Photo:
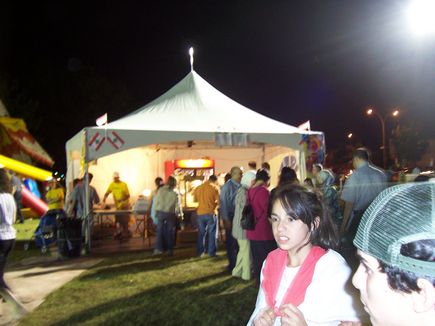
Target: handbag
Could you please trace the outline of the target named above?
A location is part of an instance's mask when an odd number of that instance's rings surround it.
[[[254,230],[255,228],[256,223],[253,209],[251,204],[249,200],[248,193],[247,195],[247,202],[244,207],[242,211],[241,224],[242,229],[247,230]]]

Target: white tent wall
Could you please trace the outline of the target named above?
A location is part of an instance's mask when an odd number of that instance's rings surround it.
[[[145,189],[154,189],[154,180],[157,176],[164,177],[165,171],[164,161],[169,161],[177,159],[197,159],[206,157],[215,160],[215,169],[216,173],[226,173],[234,166],[241,166],[247,169],[249,161],[256,161],[259,167],[264,159],[271,165],[271,185],[275,186],[277,183],[279,171],[284,158],[288,156],[294,156],[295,161],[299,162],[299,156],[298,152],[288,148],[277,146],[266,146],[263,153],[263,148],[227,148],[205,149],[185,148],[187,149],[161,149],[157,151],[155,148],[147,147],[142,147],[125,151],[100,158],[95,163],[90,165],[89,172],[93,174],[94,178],[91,184],[95,187],[100,196],[104,194],[109,184],[112,180],[113,171],[119,172],[122,180],[128,184],[133,203]],[[107,203],[112,203],[111,195]]]

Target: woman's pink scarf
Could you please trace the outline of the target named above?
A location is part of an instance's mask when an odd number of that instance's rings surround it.
[[[307,288],[311,283],[317,261],[327,252],[322,248],[317,246],[313,246],[290,285],[285,294],[282,301],[281,306],[290,303],[296,307],[300,305],[304,300]],[[276,303],[276,298],[283,274],[288,261],[288,252],[279,248],[269,253],[267,257],[263,271],[263,276],[262,287],[265,293],[266,301],[269,307],[273,307],[277,316],[281,316],[279,310],[281,309],[275,307]]]

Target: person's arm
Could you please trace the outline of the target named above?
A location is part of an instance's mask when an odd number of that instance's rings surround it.
[[[340,228],[340,232],[342,235],[345,231],[352,212],[355,200],[355,184],[354,175],[351,175],[344,185],[343,190],[341,196],[341,201],[342,199],[345,203],[345,207],[344,209],[343,220]]]
[[[215,190],[214,198],[215,206],[215,211],[214,209],[216,216],[218,211],[220,198],[219,192],[216,188]]]
[[[105,204],[107,197],[111,194],[112,190],[112,184],[110,184],[103,197],[102,203]]]
[[[176,194],[176,214],[182,218],[183,218],[183,211],[181,201],[181,197],[178,193],[174,193]]]
[[[260,218],[265,215],[267,220],[269,201],[269,192],[264,188],[262,189],[258,189],[257,192],[250,198],[254,198],[256,204],[252,203],[258,207],[258,218]]]
[[[221,190],[220,199],[220,213],[222,220],[226,220],[229,219],[228,213],[227,200],[227,187],[224,186]]]
[[[100,199],[98,194],[95,188],[91,188],[93,193],[93,203],[97,205],[100,203]]]
[[[345,201],[345,203],[343,219],[341,226],[340,231],[341,234],[345,233],[349,219],[353,209],[354,204],[353,202]]]

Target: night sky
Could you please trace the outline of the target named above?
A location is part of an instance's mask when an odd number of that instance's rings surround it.
[[[247,107],[278,120],[295,125],[311,119],[311,129],[325,131],[328,148],[336,148],[345,143],[347,132],[353,132],[359,141],[372,148],[379,146],[381,139],[379,121],[364,117],[364,106],[373,105],[384,113],[398,106],[401,111],[400,123],[416,119],[430,136],[434,136],[435,106],[435,39],[417,39],[411,34],[404,18],[403,9],[408,1],[336,1],[330,0],[308,1],[183,1],[4,1],[0,6],[0,95],[13,116],[24,117],[31,131],[57,162],[57,168],[63,170],[65,162],[64,143],[84,127],[94,125],[97,117],[107,112],[111,121],[133,111],[159,96],[179,81],[190,71],[188,47],[195,47],[195,70],[218,90]],[[398,122],[390,120],[389,129]]]

